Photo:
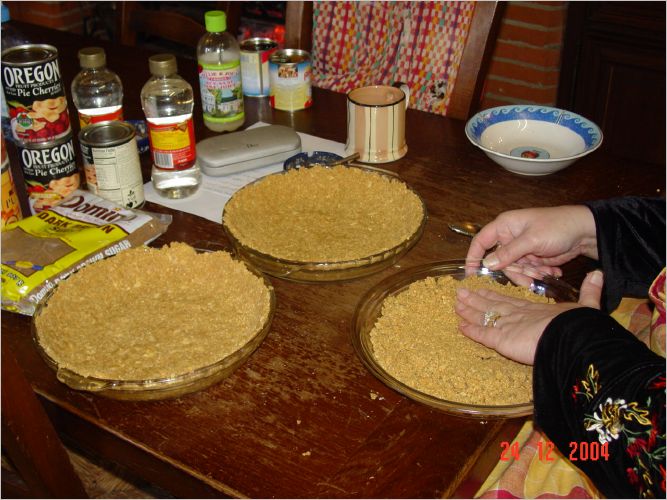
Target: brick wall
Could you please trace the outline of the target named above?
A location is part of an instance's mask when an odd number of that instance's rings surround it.
[[[63,1],[65,2],[53,1],[5,1],[4,3],[9,9],[11,18],[16,20],[23,21],[65,31],[69,31],[80,34],[84,34],[84,20],[90,17],[93,10],[92,2]]]
[[[566,18],[568,1],[546,1],[524,2],[512,1],[507,3],[485,85],[482,108],[518,103],[554,105],[556,102],[563,34]]]

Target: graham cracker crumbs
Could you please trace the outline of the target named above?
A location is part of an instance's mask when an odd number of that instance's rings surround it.
[[[240,349],[263,327],[270,313],[271,293],[263,280],[225,252],[199,253],[185,243],[173,243],[160,249],[141,247],[124,251],[113,257],[88,266],[61,282],[43,310],[35,319],[40,344],[47,354],[61,366],[81,375],[116,380],[141,380],[177,376],[213,364]]]
[[[382,305],[381,315],[377,320],[370,334],[375,359],[391,375],[406,385],[427,394],[452,402],[491,406],[527,403],[532,400],[532,367],[509,360],[497,352],[470,339],[458,331],[459,318],[454,309],[456,289],[463,286],[472,290],[488,288],[502,294],[525,299],[535,302],[549,302],[548,298],[535,295],[526,288],[510,285],[502,285],[487,277],[472,276],[460,281],[451,276],[427,278],[413,283],[400,293],[386,298]]]
[[[295,169],[279,174],[271,175],[238,191],[225,206],[224,222],[233,235],[243,244],[255,250],[278,258],[303,262],[341,262],[368,257],[391,249],[406,241],[416,233],[425,216],[423,206],[418,196],[399,180],[357,168],[340,166],[331,168],[316,166],[311,168]]]

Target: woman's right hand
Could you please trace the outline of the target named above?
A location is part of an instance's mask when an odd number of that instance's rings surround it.
[[[580,255],[584,255],[598,260],[595,221],[592,213],[585,205],[569,205],[559,207],[537,208],[514,210],[501,213],[495,220],[484,226],[471,242],[466,259],[467,267],[478,267],[479,263],[492,270],[502,269],[513,263],[529,265],[557,277],[562,276],[561,265]],[[496,249],[484,257],[485,252],[497,245]]]

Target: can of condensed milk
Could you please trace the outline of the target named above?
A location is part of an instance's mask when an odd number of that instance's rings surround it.
[[[80,186],[80,177],[75,154],[72,133],[60,139],[41,143],[22,143],[17,144],[20,165],[22,169],[29,203],[33,215],[57,205]]]
[[[269,61],[270,83],[270,105],[275,109],[287,111],[296,111],[310,107],[312,103],[311,75],[312,71],[310,53],[297,49],[283,49],[275,52],[271,55]]]
[[[135,138],[135,129],[131,124],[119,121],[106,121],[89,125],[83,128],[79,135],[79,141],[82,153],[85,174],[88,190],[102,197],[128,208],[136,208],[142,206],[145,200],[141,167],[137,145]]]
[[[243,95],[253,97],[264,97],[269,96],[270,90],[269,63],[269,58],[277,49],[277,42],[268,38],[251,38],[243,41],[240,45],[240,53]]]
[[[58,53],[56,48],[50,45],[25,44],[2,50],[2,85],[11,121],[12,134],[15,140],[25,143],[37,143],[48,142],[60,139],[71,133],[71,129],[64,86],[62,81],[57,57]]]

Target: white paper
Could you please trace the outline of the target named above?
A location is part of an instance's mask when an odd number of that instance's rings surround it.
[[[283,167],[283,161],[273,165],[225,176],[215,177],[202,174],[202,185],[195,194],[185,199],[173,200],[162,197],[156,193],[151,182],[146,183],[144,187],[145,199],[148,201],[205,218],[216,223],[221,223],[222,213],[226,203],[236,191],[247,184],[267,175],[282,171]],[[302,152],[310,154],[315,151],[323,151],[330,152],[344,156],[344,144],[302,133],[298,133],[301,139]],[[254,128],[270,124],[259,122],[247,128]]]

